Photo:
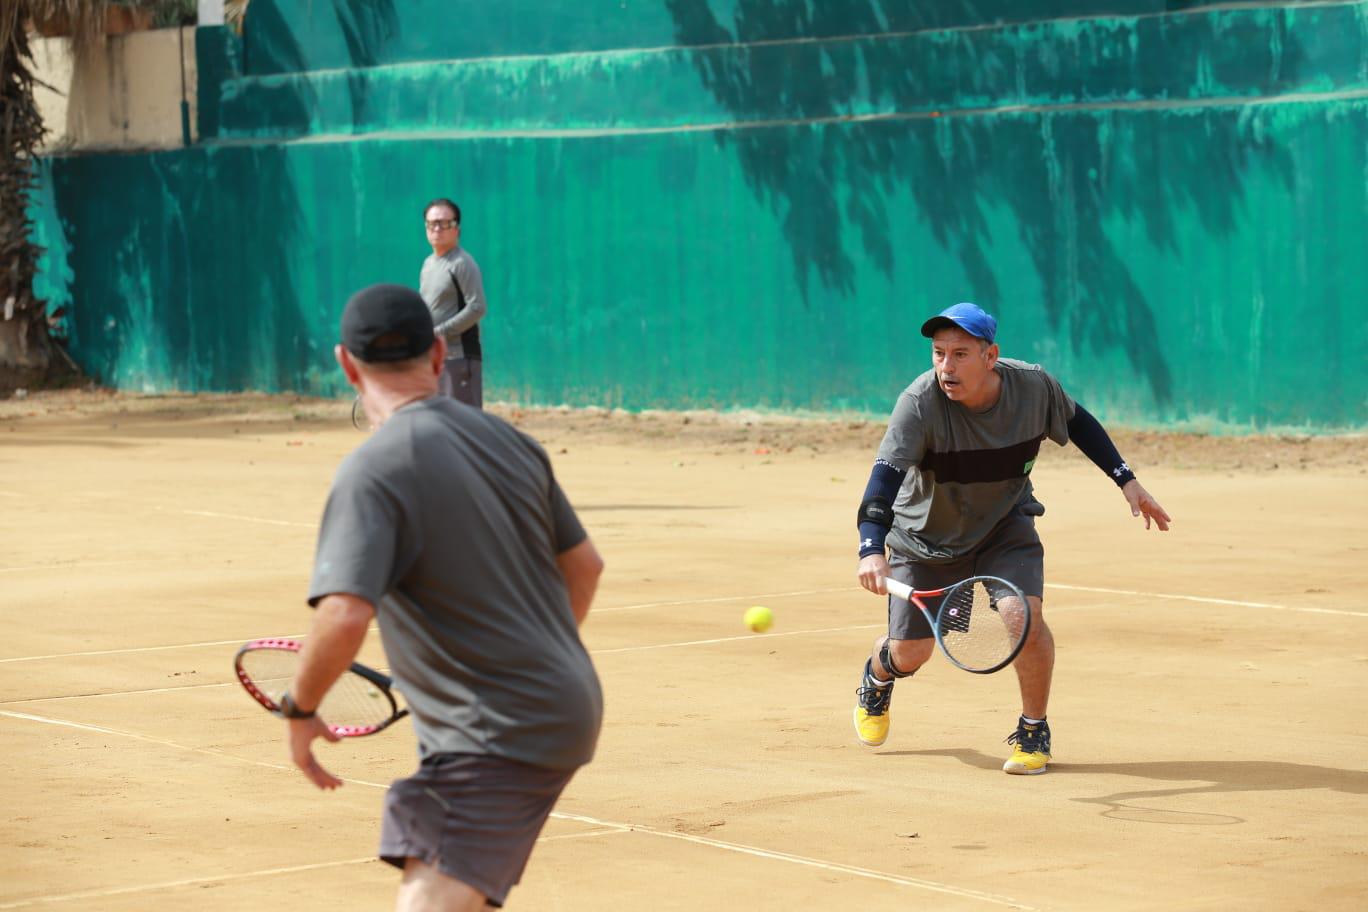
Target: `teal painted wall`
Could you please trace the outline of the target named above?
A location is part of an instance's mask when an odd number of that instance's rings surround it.
[[[253,75],[333,68],[354,68],[415,61],[531,55],[798,38],[817,38],[962,27],[1063,17],[1154,13],[1189,4],[1151,0],[935,0],[931,3],[896,0],[581,0],[572,3],[536,0],[354,0],[254,0],[244,28],[245,68]]]
[[[83,365],[107,382],[138,389],[342,391],[330,354],[344,297],[370,281],[414,282],[426,249],[417,211],[429,197],[450,192],[466,210],[464,242],[483,264],[489,296],[486,378],[490,398],[628,407],[754,407],[885,412],[900,388],[928,363],[919,321],[951,302],[974,299],[1000,315],[1004,353],[1047,364],[1082,402],[1111,422],[1224,429],[1368,429],[1368,275],[1362,264],[1368,219],[1368,17],[1363,4],[1020,25],[931,37],[658,53],[643,70],[639,54],[476,64],[447,85],[482,95],[464,133],[414,114],[400,135],[375,112],[410,110],[431,83],[419,78],[400,90],[405,65],[353,73],[371,102],[327,108],[307,96],[330,79],[244,76],[242,48],[221,34],[201,29],[201,79],[208,58],[222,77],[219,142],[169,153],[48,158],[43,164],[35,234],[51,249],[44,286],[71,305],[71,348]],[[246,125],[247,96],[273,79],[301,116]],[[517,73],[552,73],[564,99],[540,125]],[[655,88],[719,127],[660,123],[673,105],[649,104]],[[945,66],[915,66],[905,41],[940,41]],[[362,138],[311,136],[329,122],[386,128]],[[1320,383],[1308,393],[1305,334],[1323,326],[1311,346]],[[602,105],[592,86],[604,81],[633,105]],[[294,141],[248,139],[255,128],[303,135]],[[862,103],[880,105],[868,119],[841,118]],[[998,99],[1027,108],[986,111]],[[1186,43],[1204,30],[1215,46]],[[698,26],[671,18],[681,35]]]
[[[733,45],[431,62],[234,78],[226,81],[219,100],[222,137],[286,137],[351,133],[632,128],[880,115],[1025,105],[1056,105],[1251,98],[1298,92],[1329,92],[1363,86],[1368,39],[1361,5],[1327,7],[1226,9],[1199,15],[1093,20],[1056,20],[990,29],[921,31],[830,41],[776,41],[739,50]],[[714,21],[681,20],[680,37],[702,45],[713,33]]]

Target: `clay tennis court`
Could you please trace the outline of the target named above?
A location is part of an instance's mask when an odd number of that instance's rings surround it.
[[[1012,673],[972,677],[937,659],[895,695],[890,739],[877,750],[856,743],[850,719],[860,665],[885,616],[881,600],[854,587],[854,515],[883,424],[732,416],[534,411],[496,410],[542,439],[609,566],[585,635],[605,686],[608,714],[597,760],[573,781],[507,908],[533,910],[670,909],[1361,909],[1368,905],[1368,558],[1368,449],[1360,438],[1233,439],[1116,433],[1121,451],[1176,520],[1171,533],[1144,532],[1112,485],[1076,451],[1047,446],[1034,473],[1047,552],[1046,612],[1060,646],[1051,713],[1056,759],[1046,777],[1009,777],[999,771],[1019,707]],[[303,601],[317,520],[336,462],[362,439],[347,423],[347,403],[260,397],[148,397],[68,392],[0,403],[2,554],[0,558],[0,770],[0,910],[372,910],[392,907],[397,872],[373,859],[383,786],[414,767],[415,747],[406,721],[378,736],[320,748],[323,762],[349,784],[323,795],[287,764],[282,729],[230,680],[235,646],[255,636],[302,634],[310,618]],[[750,604],[770,605],[778,620],[768,635],[749,634],[739,618]],[[385,664],[374,633],[361,659]]]

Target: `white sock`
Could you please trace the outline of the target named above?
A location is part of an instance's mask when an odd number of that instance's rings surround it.
[[[1022,716],[1021,721],[1029,725],[1038,725],[1044,722],[1044,719],[1033,719]]]

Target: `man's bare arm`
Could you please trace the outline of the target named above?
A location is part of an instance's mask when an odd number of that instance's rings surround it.
[[[352,662],[359,650],[375,612],[372,603],[351,594],[335,593],[324,597],[319,603],[301,654],[301,663],[290,690],[294,704],[304,711],[316,710],[330,687]],[[313,755],[311,743],[318,736],[333,742],[339,739],[325,726],[326,719],[315,717],[289,720],[289,746],[293,762],[320,789],[334,789],[343,783],[321,766]]]
[[[357,596],[344,593],[334,593],[320,600],[301,654],[300,666],[290,691],[296,705],[304,709],[316,709],[331,686],[356,658],[375,613],[371,603]]]
[[[577,623],[582,625],[589,611],[599,580],[604,568],[604,562],[590,539],[586,537],[581,543],[557,555],[556,560],[568,589],[572,611]]]

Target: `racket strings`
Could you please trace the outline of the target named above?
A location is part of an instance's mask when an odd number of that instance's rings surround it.
[[[379,725],[390,718],[395,709],[385,691],[361,675],[348,671],[333,684],[316,711],[332,727],[363,727]],[[299,664],[298,652],[276,649],[253,649],[242,656],[241,666],[256,688],[278,706],[281,698],[291,685]]]
[[[242,669],[255,687],[278,707],[281,698],[288,689],[292,681],[298,665],[298,654],[292,651],[277,649],[262,649],[258,648],[245,652],[239,660]]]
[[[328,692],[317,711],[330,726],[362,727],[380,725],[391,717],[393,708],[387,695],[381,688],[358,674],[347,672],[342,675]]]
[[[962,666],[971,670],[995,669],[1013,657],[1027,631],[1028,609],[1024,599],[1017,591],[1001,585],[992,590],[984,579],[974,579],[956,586],[946,593],[939,611],[939,623],[943,646],[948,655]]]

